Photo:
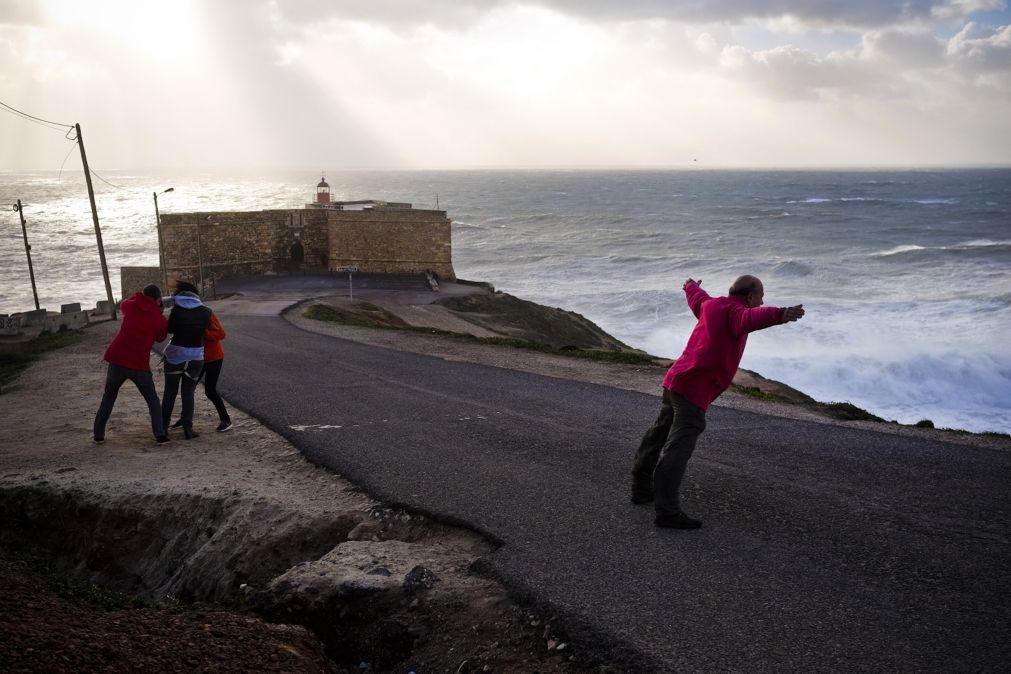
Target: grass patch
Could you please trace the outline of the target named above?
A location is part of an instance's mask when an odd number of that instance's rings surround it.
[[[746,396],[761,400],[779,402],[793,403],[788,398],[764,391],[758,387],[732,384],[732,389],[736,392]]]
[[[945,428],[940,429],[941,431],[961,435],[967,435],[1006,440],[1011,439],[1011,434],[994,431],[974,432],[961,429]]]
[[[340,310],[328,305],[318,304],[313,304],[304,313],[305,317],[315,320],[339,323],[337,324],[363,327],[377,327],[375,322],[353,313]]]
[[[81,330],[67,330],[54,333],[45,332],[29,343],[30,349],[27,354],[9,355],[0,355],[0,395],[9,390],[12,384],[25,369],[38,360],[44,353],[75,344],[82,338],[83,334]]]
[[[447,333],[452,336],[477,343],[516,348],[569,357],[587,359],[597,361],[631,364],[654,364],[654,358],[648,355],[614,349],[610,350],[583,349],[577,348],[558,348],[536,341],[502,337],[477,337],[455,333]]]
[[[21,567],[25,572],[36,576],[54,593],[69,602],[85,608],[95,608],[109,611],[130,608],[143,608],[152,606],[152,603],[139,597],[114,591],[89,582],[68,580],[60,575],[48,560],[27,552],[8,549],[0,549],[0,560],[16,567]]]
[[[810,403],[806,406],[820,412],[831,418],[849,421],[858,420],[867,421],[884,422],[885,419],[872,414],[848,402],[835,402],[827,403],[818,402],[814,403]]]
[[[327,321],[352,326],[391,329],[437,335],[471,343],[521,349],[554,355],[608,362],[631,364],[654,364],[654,357],[644,354],[617,350],[604,350],[569,348],[557,348],[538,341],[504,337],[478,337],[466,334],[431,328],[411,326],[370,303],[356,301],[354,306],[374,315],[363,315],[322,304],[313,304],[304,313],[305,317],[315,320]]]

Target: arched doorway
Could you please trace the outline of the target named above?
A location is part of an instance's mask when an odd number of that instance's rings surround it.
[[[292,270],[298,270],[302,268],[304,262],[305,254],[304,248],[302,244],[298,239],[289,247],[289,268]]]

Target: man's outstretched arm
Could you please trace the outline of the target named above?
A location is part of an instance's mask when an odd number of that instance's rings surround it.
[[[683,285],[689,307],[692,311],[696,318],[700,318],[701,307],[704,302],[712,298],[701,287],[701,279],[697,281],[693,279],[689,278]]]
[[[804,316],[805,312],[802,304],[789,307],[768,306],[748,308],[742,307],[733,311],[731,315],[731,331],[735,336],[739,336],[770,327],[798,320]]]

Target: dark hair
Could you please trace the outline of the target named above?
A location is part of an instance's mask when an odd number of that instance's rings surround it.
[[[143,294],[155,300],[161,300],[162,294],[160,289],[157,285],[151,284],[146,286],[143,290]]]
[[[748,282],[739,286],[732,286],[729,291],[729,294],[733,296],[746,296],[748,295],[757,289],[757,284],[755,281]]]
[[[174,294],[177,294],[181,292],[189,292],[199,296],[198,288],[193,284],[187,281],[181,280],[176,280],[174,286]]]

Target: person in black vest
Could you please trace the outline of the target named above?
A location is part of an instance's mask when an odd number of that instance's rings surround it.
[[[169,427],[176,396],[181,386],[182,392],[182,426],[186,440],[198,437],[193,428],[194,393],[203,371],[204,359],[204,335],[211,322],[212,311],[202,303],[195,285],[185,281],[177,281],[175,285],[174,304],[168,319],[168,331],[172,336],[164,352],[165,360],[164,369],[165,381],[162,402],[162,417],[165,429]]]

